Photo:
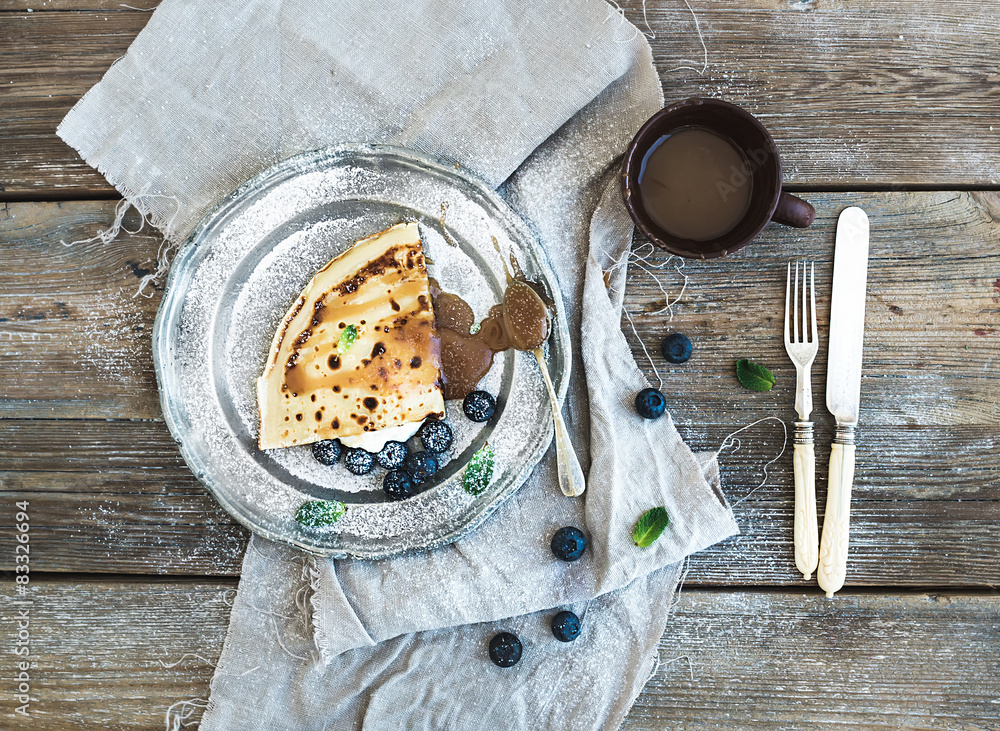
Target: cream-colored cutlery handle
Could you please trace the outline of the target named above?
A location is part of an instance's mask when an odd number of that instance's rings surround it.
[[[568,497],[576,497],[582,495],[586,488],[586,484],[582,469],[569,438],[568,432],[559,407],[557,396],[540,348],[534,350],[534,354],[547,388],[549,394],[553,417],[557,457],[558,477],[561,491]]]
[[[820,587],[825,590],[827,597],[832,597],[835,592],[842,588],[845,582],[849,542],[850,505],[855,463],[855,445],[834,442],[831,448],[827,503],[820,548],[820,559],[817,578]]]
[[[815,462],[814,447],[812,443],[795,443],[793,457],[795,496],[794,529],[794,544],[796,566],[808,582],[818,563],[818,533],[815,488]]]

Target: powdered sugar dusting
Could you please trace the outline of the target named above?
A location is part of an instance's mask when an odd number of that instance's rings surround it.
[[[507,277],[493,241],[514,252],[529,277],[544,279],[551,292],[559,292],[535,244],[518,219],[486,188],[466,183],[451,172],[402,152],[375,154],[365,147],[356,153],[312,153],[285,162],[265,182],[253,181],[238,193],[238,204],[221,210],[177,259],[157,336],[157,360],[167,420],[190,466],[234,516],[262,534],[326,553],[380,556],[448,541],[479,520],[521,484],[552,438],[545,387],[531,354],[509,351],[497,357],[482,386],[499,397],[497,424],[476,424],[463,417],[459,403],[448,402],[448,420],[456,438],[436,484],[416,497],[397,503],[385,502],[380,486],[383,470],[358,478],[339,465],[327,468],[314,460],[308,447],[263,451],[256,449],[257,409],[254,382],[263,369],[274,330],[292,302],[317,270],[356,241],[404,220],[419,222],[430,275],[468,301],[478,320],[500,299]],[[462,469],[473,452],[488,441],[497,456],[497,475],[489,491],[476,499],[461,488]],[[319,497],[345,500],[349,511],[331,529],[306,530],[293,521],[295,509],[305,500]],[[565,384],[569,342],[565,324],[560,319],[549,345],[556,384]]]

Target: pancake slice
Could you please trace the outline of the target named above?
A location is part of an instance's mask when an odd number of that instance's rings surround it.
[[[275,334],[264,372],[257,382],[260,423],[258,442],[261,449],[279,448],[356,435],[420,421],[430,416],[444,418],[439,349],[421,241],[417,223],[402,223],[360,241],[322,268],[311,280],[281,322]]]

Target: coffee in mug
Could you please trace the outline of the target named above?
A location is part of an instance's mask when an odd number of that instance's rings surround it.
[[[692,258],[712,258],[724,255],[750,243],[770,220],[798,227],[810,226],[816,216],[812,205],[781,190],[781,169],[776,146],[764,127],[744,109],[717,99],[689,99],[658,112],[640,130],[626,152],[623,170],[623,191],[627,207],[638,228],[655,244],[672,253]]]

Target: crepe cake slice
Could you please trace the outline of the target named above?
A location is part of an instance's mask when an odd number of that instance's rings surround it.
[[[260,423],[258,443],[265,450],[369,433],[444,416],[439,349],[424,257],[417,223],[402,223],[360,241],[322,268],[304,289],[277,328],[264,372],[257,382]]]

